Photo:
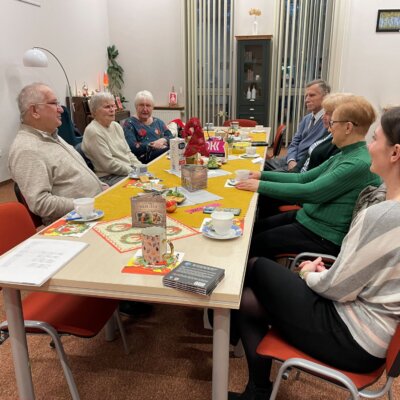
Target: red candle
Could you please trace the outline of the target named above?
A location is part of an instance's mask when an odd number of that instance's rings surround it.
[[[109,84],[109,81],[107,72],[104,72],[103,77],[103,84],[105,88],[107,88]]]

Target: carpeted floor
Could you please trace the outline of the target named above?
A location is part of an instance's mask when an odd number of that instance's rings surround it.
[[[113,399],[119,400],[130,399],[151,400],[155,399],[174,400],[202,400],[211,399],[212,349],[212,332],[203,328],[202,318],[203,310],[167,305],[156,305],[150,317],[135,320],[125,319],[124,324],[126,328],[131,352],[128,356],[124,354],[122,344],[119,338],[113,342],[105,342],[103,333],[92,339],[84,339],[67,336],[62,339],[82,400]],[[29,335],[28,342],[36,399],[70,399],[68,388],[58,359],[54,350],[49,347],[49,338],[43,335]],[[281,387],[278,399],[309,400],[329,399],[327,400],[348,399],[347,394],[342,390],[302,373],[299,380],[295,381],[293,373]],[[13,400],[18,398],[17,394],[9,339],[0,346],[0,400]],[[242,391],[247,381],[247,371],[245,359],[230,358],[229,390]],[[13,196],[12,185],[0,185],[0,202],[16,200]],[[5,319],[2,295],[0,295],[0,321]],[[400,400],[400,385],[397,381],[395,388],[394,399]]]

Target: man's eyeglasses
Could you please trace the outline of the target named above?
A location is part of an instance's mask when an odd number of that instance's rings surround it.
[[[358,126],[358,124],[352,121],[335,120],[330,120],[329,123],[329,127],[332,128],[335,123],[351,123],[355,126]]]
[[[55,101],[44,102],[32,104],[35,106],[38,105],[53,105],[60,108],[61,104],[59,101],[55,100]]]

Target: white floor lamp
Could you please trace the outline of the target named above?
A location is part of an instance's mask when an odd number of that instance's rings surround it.
[[[70,83],[68,77],[64,68],[60,61],[56,56],[56,55],[49,50],[45,48],[35,46],[31,49],[27,50],[24,54],[23,59],[23,65],[30,67],[48,67],[48,59],[46,55],[42,50],[46,51],[54,57],[62,69],[66,79],[67,83],[68,92],[69,100],[69,108],[72,121],[73,121],[73,114],[72,93]]]

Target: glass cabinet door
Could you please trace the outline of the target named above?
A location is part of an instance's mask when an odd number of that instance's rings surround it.
[[[241,67],[240,65],[242,80],[240,90],[241,97],[240,101],[241,103],[258,104],[262,103],[265,97],[264,88],[264,84],[266,71],[264,66],[265,64],[265,46],[258,44],[245,44],[243,47],[243,61]]]
[[[255,121],[259,124],[267,126],[268,122],[268,117],[269,91],[268,93],[270,74],[270,52],[271,40],[264,38],[260,38],[249,39],[247,36],[244,40],[238,39],[237,64],[237,110],[236,117],[240,119],[250,119]]]

